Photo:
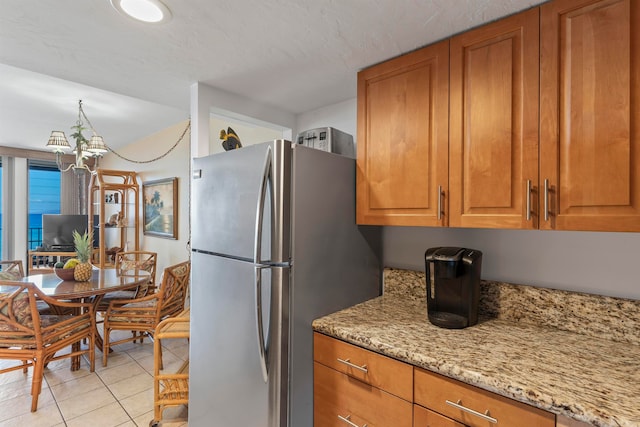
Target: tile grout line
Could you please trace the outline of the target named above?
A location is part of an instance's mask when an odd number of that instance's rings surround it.
[[[95,374],[98,379],[113,397],[118,404],[122,408],[129,418],[131,422],[135,423],[129,414],[122,406],[119,400],[113,393],[107,384],[103,380],[97,371],[93,370],[95,371],[90,374]],[[65,418],[58,405],[58,408],[62,416],[65,427],[67,427],[67,421],[70,421],[74,419],[79,418],[86,415],[87,413],[79,415],[68,420]],[[108,403],[103,406],[94,409],[90,412],[93,412],[103,408],[111,404],[112,403]],[[84,354],[81,356],[89,365],[89,362]],[[52,391],[52,393],[57,406],[57,400]],[[71,381],[75,381],[78,379],[73,379]]]
[[[99,372],[94,370],[91,374],[95,374],[98,379],[102,384],[108,391],[122,409],[132,423],[134,423],[137,427],[137,424],[129,413],[124,407],[120,401],[115,395],[109,386],[104,381],[100,375]],[[67,427],[67,422],[80,417],[85,416],[86,414],[81,414],[68,420],[64,416],[61,411],[56,398],[52,391],[51,392],[62,417],[65,427]],[[98,410],[107,406],[112,403],[109,403],[105,405],[94,409],[91,412]],[[80,356],[89,364],[89,362],[85,355]],[[131,359],[137,363],[137,361],[131,357]],[[128,351],[124,352],[128,355]],[[74,380],[69,381],[76,381],[76,379],[72,379]],[[123,422],[118,425],[124,424]]]
[[[119,399],[115,396],[108,385],[107,386],[99,375],[98,376],[103,383],[114,397],[120,406],[134,424],[139,427],[138,425],[132,416],[121,403]],[[148,372],[142,364],[135,358],[129,354],[129,350],[125,350],[124,352],[146,373],[153,377],[154,377],[153,373]],[[180,359],[174,352],[169,349],[163,346],[163,355],[165,351],[167,351],[177,358]],[[153,340],[148,336],[144,337],[150,340],[153,344]],[[155,409],[152,405],[151,412],[154,412]]]
[[[43,379],[47,384],[50,393],[51,393],[54,403],[55,404],[58,411],[65,427],[67,427],[67,423],[63,413],[62,412],[55,394],[49,381],[43,373]]]
[[[122,404],[120,400],[113,392],[110,387],[110,386],[106,384],[100,375],[96,372],[96,374],[99,379],[107,389],[109,392],[114,398],[118,404],[129,418],[129,422],[130,420],[135,426],[139,426],[138,425],[135,421],[132,416]],[[137,363],[137,360],[136,360],[128,354],[128,351],[125,351],[130,358]],[[123,423],[122,423],[118,425],[125,424]]]

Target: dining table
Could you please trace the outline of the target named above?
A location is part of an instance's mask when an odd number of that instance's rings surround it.
[[[21,281],[33,283],[47,296],[61,300],[79,301],[90,302],[95,310],[105,294],[116,291],[133,290],[149,281],[150,273],[141,269],[133,269],[120,272],[115,269],[100,269],[93,267],[91,280],[83,281],[63,280],[54,273],[46,274],[35,274],[23,277]],[[102,351],[103,345],[102,337],[96,327],[95,342],[95,347]]]

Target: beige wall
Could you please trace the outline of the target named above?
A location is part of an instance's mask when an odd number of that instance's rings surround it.
[[[182,141],[166,157],[150,163],[133,163],[122,159],[109,152],[100,162],[100,168],[133,171],[138,172],[138,179],[141,189],[143,182],[166,178],[178,177],[178,239],[174,240],[145,235],[140,231],[141,250],[153,251],[158,253],[157,279],[159,283],[162,270],[168,266],[189,259],[190,254],[188,248],[189,235],[190,151],[190,140],[188,131]],[[139,161],[150,160],[167,152],[177,141],[187,125],[187,120],[115,151],[127,158]],[[139,221],[142,225],[142,216]]]

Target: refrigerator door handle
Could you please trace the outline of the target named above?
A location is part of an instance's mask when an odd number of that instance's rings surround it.
[[[273,161],[272,158],[272,150],[270,146],[267,149],[263,172],[261,179],[260,188],[257,204],[256,219],[254,239],[254,264],[262,264],[261,256],[262,244],[262,233],[264,214],[264,209],[267,185],[268,184]]]
[[[262,269],[268,267],[255,265],[257,266],[254,266],[256,291],[255,293],[256,313],[256,320],[258,344],[260,363],[264,381],[268,383],[268,374],[267,357],[266,346],[263,327],[263,322],[262,318],[263,314],[262,301]]]
[[[256,287],[255,291],[256,321],[259,355],[264,382],[268,382],[268,377],[267,354],[263,325],[262,288],[262,269],[267,267],[262,264],[261,253],[262,255],[262,233],[266,192],[272,166],[272,151],[270,146],[267,149],[256,208],[256,219],[254,239],[254,261],[255,283]]]

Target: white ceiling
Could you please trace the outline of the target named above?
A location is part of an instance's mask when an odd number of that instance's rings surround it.
[[[68,135],[77,118],[77,103],[80,98],[88,118],[110,147],[118,148],[189,117],[190,85],[202,82],[297,114],[355,97],[358,70],[470,28],[540,3],[536,0],[165,0],[174,17],[169,23],[157,25],[142,24],[122,16],[105,0],[0,0],[0,145],[43,149],[51,130],[64,130]]]

